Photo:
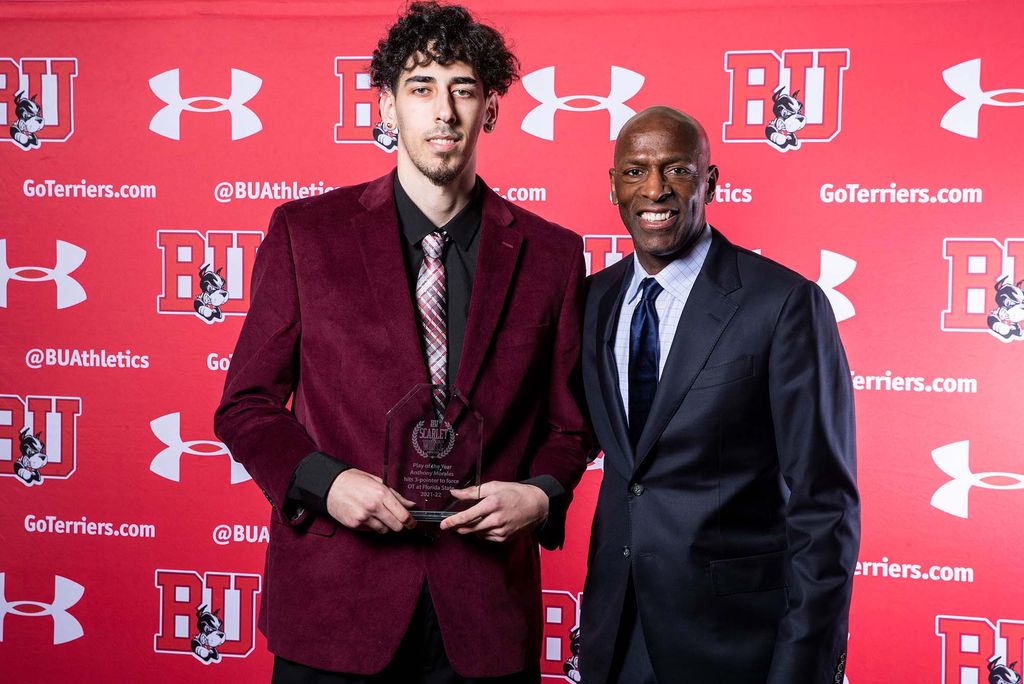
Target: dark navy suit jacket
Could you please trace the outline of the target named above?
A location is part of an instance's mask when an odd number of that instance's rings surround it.
[[[631,446],[621,404],[612,345],[624,289],[632,274],[632,259],[626,259],[591,277],[585,314],[583,369],[590,415],[604,458],[604,475],[593,525],[582,611],[580,663],[585,684],[607,682],[628,578],[632,570],[638,614],[659,683],[831,684],[845,665],[848,611],[859,540],[859,501],[855,481],[855,440],[853,398],[849,370],[830,304],[818,286],[775,262],[732,245],[715,230],[712,245],[684,309],[646,426],[635,449]]]

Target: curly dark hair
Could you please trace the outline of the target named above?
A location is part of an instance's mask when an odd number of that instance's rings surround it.
[[[444,66],[457,61],[462,61],[472,66],[487,93],[494,91],[503,96],[519,76],[519,61],[506,45],[500,33],[489,26],[476,22],[466,8],[456,5],[442,5],[434,1],[410,3],[408,10],[389,30],[386,38],[380,40],[373,53],[370,70],[372,85],[382,89],[395,89],[400,74],[412,60],[419,66],[435,63]]]

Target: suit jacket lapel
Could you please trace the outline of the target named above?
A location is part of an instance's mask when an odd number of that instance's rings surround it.
[[[480,229],[480,244],[473,284],[463,350],[455,382],[456,388],[468,398],[473,389],[502,316],[521,248],[523,237],[518,228],[513,225],[514,218],[501,199],[487,188],[484,192],[484,203]]]
[[[727,326],[739,307],[728,295],[740,287],[735,250],[719,232],[713,229],[712,244],[685,306],[676,331],[647,422],[636,448],[635,469],[642,464],[676,412]]]
[[[626,458],[627,469],[631,467],[634,459],[633,448],[630,440],[620,392],[617,366],[614,354],[614,339],[620,312],[628,286],[633,276],[633,260],[631,256],[620,269],[620,273],[611,283],[599,302],[596,329],[598,336],[596,354],[598,375],[606,414],[617,445]],[[629,472],[622,474],[628,478]]]
[[[409,377],[409,389],[416,383],[429,383],[429,375],[421,345],[418,324],[408,288],[396,208],[393,201],[393,173],[368,184],[359,200],[367,210],[352,217],[351,221],[356,234],[377,312],[386,327],[393,360],[392,369],[397,375]]]

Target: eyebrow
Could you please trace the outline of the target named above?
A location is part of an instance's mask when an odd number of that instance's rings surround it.
[[[431,76],[423,75],[412,75],[405,79],[404,84],[417,83],[428,83],[432,84],[437,82],[437,79]],[[478,83],[477,79],[469,76],[459,76],[451,79],[450,84],[467,84],[474,85]]]

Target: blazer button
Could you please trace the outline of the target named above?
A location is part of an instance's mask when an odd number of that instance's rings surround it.
[[[630,492],[635,496],[639,496],[643,494],[645,490],[644,486],[639,483],[634,483],[631,487]]]
[[[629,558],[630,556],[630,549],[628,545],[623,547],[623,557],[625,558]]]

